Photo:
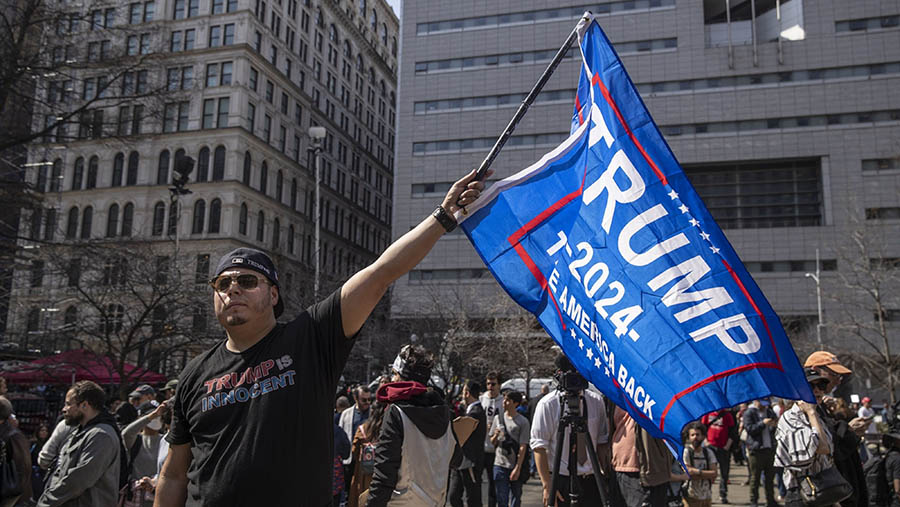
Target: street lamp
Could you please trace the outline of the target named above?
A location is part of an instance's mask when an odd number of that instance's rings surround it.
[[[805,277],[812,278],[816,284],[817,300],[818,319],[816,331],[817,331],[817,341],[820,348],[822,344],[822,327],[824,326],[823,317],[820,277],[820,267],[819,250],[817,247],[816,252],[816,269],[815,273],[805,273]]]
[[[321,226],[320,221],[320,190],[322,141],[326,135],[326,128],[319,126],[313,126],[308,129],[308,135],[313,141],[313,147],[309,149],[314,153],[315,175],[315,191],[314,214],[315,231],[314,240],[315,269],[314,280],[314,300],[318,302],[320,283],[320,230]]]
[[[184,155],[180,155],[175,157],[174,166],[173,187],[169,188],[171,194],[171,198],[176,204],[175,239],[176,263],[178,252],[181,209],[180,196],[193,193],[188,189],[185,186],[189,180],[189,176],[193,170],[195,161],[191,157]]]

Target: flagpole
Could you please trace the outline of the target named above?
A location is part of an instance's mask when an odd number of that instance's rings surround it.
[[[566,53],[577,36],[577,26],[569,35],[553,59],[535,84],[533,88],[522,102],[515,114],[508,124],[503,132],[497,140],[488,154],[479,167],[476,173],[476,180],[482,180],[491,165],[509,138],[528,109],[565,56]]]

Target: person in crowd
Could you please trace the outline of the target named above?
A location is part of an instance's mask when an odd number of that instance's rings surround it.
[[[421,345],[407,345],[402,348],[392,365],[392,382],[382,385],[377,392],[377,401],[390,404],[385,414],[375,453],[374,473],[370,485],[366,507],[383,507],[389,504],[437,507],[445,504],[450,465],[456,443],[451,424],[451,413],[441,392],[425,385],[430,379],[435,359]]]
[[[486,376],[485,382],[486,390],[480,397],[481,404],[485,412],[487,423],[487,429],[484,444],[484,455],[483,470],[487,471],[488,483],[488,507],[496,507],[496,492],[493,475],[493,464],[496,458],[494,446],[490,443],[490,436],[493,430],[492,425],[495,416],[501,413],[503,400],[500,390],[501,383],[499,373],[495,371],[490,371]]]
[[[873,507],[900,507],[900,433],[894,426],[890,431],[882,436],[882,443],[885,449],[884,462],[884,477],[877,480],[885,481],[881,485],[869,483],[876,490],[880,488],[883,498],[878,498],[878,491],[874,491],[870,488],[869,492],[870,504]]]
[[[482,475],[482,468],[484,461],[484,441],[487,430],[487,424],[485,412],[481,404],[480,397],[482,390],[481,384],[475,380],[469,380],[464,386],[462,391],[463,401],[465,405],[465,415],[476,420],[477,426],[461,448],[462,458],[460,464],[451,470],[449,490],[449,502],[452,507],[463,507],[463,498],[465,495],[465,506],[470,507],[481,507],[482,503],[481,493]]]
[[[105,393],[101,387],[92,381],[78,381],[70,388],[66,395],[63,411],[66,424],[77,428],[66,441],[59,453],[59,462],[38,502],[39,507],[74,506],[111,506],[117,504],[122,460],[126,460],[126,453],[113,416],[104,410]]]
[[[173,408],[173,424],[167,438],[171,445],[156,494],[158,505],[201,505],[324,505],[331,501],[331,477],[334,392],[359,330],[391,284],[418,264],[444,234],[456,227],[455,214],[476,200],[484,186],[473,170],[452,185],[441,204],[431,215],[388,247],[374,262],[349,278],[337,291],[284,325],[275,321],[285,310],[276,266],[264,252],[242,247],[221,257],[212,280],[214,311],[227,336],[220,343],[191,361],[181,374]]]
[[[774,429],[777,423],[777,419],[767,399],[757,399],[747,407],[742,417],[743,426],[747,434],[746,444],[750,469],[750,505],[756,506],[759,498],[759,488],[761,476],[764,480],[764,489],[767,507],[775,507],[777,504],[774,491],[774,472],[773,468],[775,449]]]
[[[504,394],[503,412],[495,416],[492,426],[494,430],[490,436],[491,442],[496,450],[493,472],[498,507],[521,507],[522,477],[529,472],[525,459],[530,438],[530,427],[527,419],[517,411],[524,398],[520,392],[511,390]]]
[[[530,445],[535,457],[536,466],[541,482],[543,499],[545,504],[554,502],[549,497],[552,484],[552,467],[555,462],[559,420],[563,398],[559,390],[555,389],[541,399],[536,408],[533,422],[531,426]],[[595,391],[585,389],[579,393],[587,412],[582,414],[585,418],[589,436],[595,447],[601,467],[605,470],[609,469],[610,456],[609,435],[609,423],[603,397]],[[593,468],[583,444],[576,441],[577,448],[577,475],[576,480],[581,491],[583,505],[600,505],[600,496],[593,473]],[[570,488],[569,467],[569,447],[571,427],[568,427],[563,438],[563,455],[559,457],[560,462],[557,498],[559,505],[568,505]],[[575,369],[564,355],[559,353],[554,361],[558,374],[563,372],[574,373]]]
[[[709,447],[703,445],[704,441],[704,425],[697,423],[691,423],[687,429],[687,439],[683,454],[683,461],[686,465],[689,477],[683,496],[683,507],[712,507],[712,482],[717,478],[716,466],[717,456]]]
[[[735,420],[730,410],[722,409],[704,415],[700,421],[707,427],[706,434],[707,447],[715,454],[715,458],[719,468],[719,495],[720,503],[727,504],[728,483],[730,468],[731,447],[733,443],[731,436],[732,430],[735,425]]]
[[[846,411],[836,399],[829,395],[853,372],[841,363],[835,355],[826,351],[815,351],[804,361],[804,367],[814,369],[824,378],[829,381],[821,403],[816,406],[820,418],[832,437],[834,465],[854,489],[851,497],[841,502],[841,507],[861,507],[869,505],[868,494],[862,462],[859,451],[862,436],[870,422]]]
[[[872,407],[872,402],[870,397],[864,397],[861,401],[861,405],[857,412],[857,416],[870,422],[866,428],[865,433],[873,435],[878,433],[877,427],[874,421],[875,413],[874,409]]]
[[[161,390],[161,399],[158,401],[165,401],[172,398],[176,391],[178,383],[178,379],[174,378],[167,381]]]
[[[335,404],[335,408],[334,423],[340,427],[339,424],[341,416],[345,410],[347,410],[351,405],[349,398],[347,396],[341,395],[336,399]]]
[[[540,393],[528,400],[527,407],[527,416],[529,423],[533,422],[535,410],[537,405],[540,400],[550,392],[550,384],[543,384],[540,389]]]
[[[14,416],[12,403],[4,396],[0,394],[0,441],[7,454],[6,459],[10,462],[14,463],[19,475],[18,487],[20,494],[13,497],[0,499],[0,507],[11,507],[17,504],[21,498],[25,499],[30,498],[32,493],[31,458],[28,439],[11,422]]]
[[[801,507],[805,505],[799,492],[799,478],[803,475],[813,475],[832,466],[832,441],[830,433],[822,421],[816,409],[816,404],[799,401],[784,413],[778,422],[775,437],[778,444],[774,464],[783,469],[782,474],[786,489],[785,507]],[[815,369],[806,368],[806,378],[811,387],[817,403],[821,403],[830,382]]]
[[[672,473],[674,458],[663,441],[655,438],[638,426],[635,420],[626,412],[615,406],[613,419],[612,454],[612,464],[620,497],[617,503],[611,504],[627,507],[665,507],[667,503],[668,482],[688,480],[689,475]]]
[[[359,426],[366,421],[369,416],[370,407],[372,400],[372,394],[368,387],[361,385],[353,389],[352,393],[356,403],[351,407],[343,411],[340,418],[339,425],[346,435],[348,442],[352,440]],[[348,454],[343,461],[345,468],[345,474],[349,477],[352,473],[351,463],[353,457]]]
[[[122,431],[123,442],[128,452],[128,460],[126,468],[130,489],[128,493],[133,499],[133,505],[140,507],[151,507],[153,502],[153,485],[150,479],[157,475],[157,461],[159,453],[159,444],[162,439],[163,422],[162,417],[168,406],[164,403],[154,407],[150,402],[146,402],[139,410],[139,417]]]
[[[35,432],[30,445],[30,452],[32,467],[32,500],[37,501],[44,489],[44,481],[46,477],[46,470],[40,467],[38,458],[41,450],[50,437],[50,431],[49,426],[45,423],[41,423]]]
[[[129,399],[135,407],[139,411],[141,407],[148,403],[156,401],[156,392],[149,384],[144,384],[139,386],[129,394]],[[155,402],[153,406],[157,406]]]
[[[54,471],[58,462],[59,452],[62,446],[67,440],[70,435],[75,431],[75,427],[69,425],[63,416],[58,422],[50,436],[41,449],[38,455],[38,465],[50,474]]]
[[[368,489],[374,472],[375,458],[375,452],[384,418],[384,414],[387,404],[377,401],[371,406],[369,418],[357,428],[352,445],[352,452],[354,466],[353,474],[350,478],[347,507],[358,507],[360,494]]]
[[[350,442],[343,430],[336,424],[333,432],[334,438],[334,452],[333,465],[334,473],[332,481],[332,487],[333,505],[341,506],[342,497],[348,481],[350,477],[345,473],[347,468],[343,465],[343,461],[350,455],[351,447]]]
[[[123,402],[118,403],[112,410],[112,412],[115,416],[119,429],[123,429],[138,417],[137,406],[140,396],[129,396],[127,403]]]

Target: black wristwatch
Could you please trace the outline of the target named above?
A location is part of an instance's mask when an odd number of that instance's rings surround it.
[[[433,211],[432,215],[444,228],[446,232],[450,232],[454,230],[457,226],[457,222],[453,216],[446,212],[446,210],[440,205]]]

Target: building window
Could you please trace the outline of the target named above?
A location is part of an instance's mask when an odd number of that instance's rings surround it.
[[[249,82],[249,88],[255,92],[257,91],[258,77],[258,71],[254,68],[251,67],[250,71]]]
[[[275,199],[280,203],[282,202],[283,188],[283,173],[280,169],[277,173],[276,178]]]
[[[259,189],[261,193],[266,194],[267,190],[268,169],[267,162],[263,161],[261,168],[260,179],[260,187]]]
[[[712,164],[685,166],[685,172],[717,222],[722,229],[735,228],[761,228],[803,226],[818,226],[822,224],[821,159],[798,159]]]
[[[112,204],[109,208],[107,218],[107,224],[106,237],[114,237],[117,235],[118,227],[119,212],[119,208],[118,204]]]
[[[66,234],[66,239],[75,239],[77,235],[79,212],[78,207],[73,207],[68,211]]]
[[[251,155],[249,151],[245,152],[242,179],[243,184],[249,187],[251,183],[251,169],[252,159]]]
[[[221,45],[222,27],[220,26],[211,26],[209,30],[208,47],[216,47]]]
[[[98,170],[99,160],[97,156],[93,156],[89,159],[87,176],[86,183],[86,188],[91,189],[96,187],[97,183]]]
[[[272,246],[273,250],[277,250],[279,248],[280,238],[280,222],[278,218],[275,218],[273,222],[272,239]]]
[[[216,128],[224,128],[228,127],[228,118],[230,110],[230,98],[228,97],[218,98],[218,113],[216,123]],[[229,77],[230,80],[230,74]]]
[[[215,148],[214,155],[213,164],[212,181],[221,181],[224,179],[225,161],[225,153],[226,155],[225,147],[221,145]]]
[[[128,165],[126,180],[126,185],[136,185],[138,179],[139,159],[139,155],[137,151],[133,151],[129,154]]]
[[[265,222],[265,217],[264,213],[261,209],[258,213],[257,222],[257,233],[256,238],[258,242],[264,242],[264,236],[265,228],[264,230]]]
[[[165,104],[164,109],[163,128],[164,132],[174,132],[187,130],[188,124],[189,102],[185,101],[184,102],[170,103]]]
[[[208,233],[219,233],[220,229],[221,207],[221,200],[217,198],[211,201],[210,206]]]
[[[163,232],[165,217],[166,208],[164,203],[160,201],[154,205],[152,226],[151,233],[154,236],[161,236]]]
[[[112,175],[111,186],[116,187],[121,186],[123,182],[124,166],[124,154],[120,152],[116,154],[114,158]]]
[[[122,225],[121,232],[121,236],[125,237],[129,237],[132,235],[133,221],[134,211],[134,207],[133,203],[127,203],[123,209]]]
[[[92,206],[87,206],[82,213],[81,239],[90,239],[92,232],[92,222],[93,210]]]
[[[206,147],[202,147],[198,155],[196,182],[204,182],[208,180],[209,157],[210,153],[209,149]],[[211,103],[213,99],[209,99],[204,103]]]
[[[242,203],[240,208],[239,217],[239,233],[242,235],[246,235],[247,233],[248,209],[245,203]]]
[[[157,176],[157,185],[164,185],[168,184],[169,164],[170,154],[169,150],[163,150],[159,156]]]
[[[205,216],[206,206],[204,200],[200,199],[195,203],[193,212],[192,229],[192,234],[202,234],[205,220]]]
[[[271,127],[272,120],[270,115],[266,114],[264,117],[263,138],[266,143],[270,143]]]

